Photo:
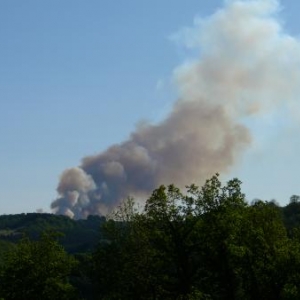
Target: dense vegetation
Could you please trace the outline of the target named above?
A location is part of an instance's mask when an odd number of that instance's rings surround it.
[[[0,241],[3,243],[7,242],[6,245],[20,240],[24,234],[28,235],[31,239],[37,239],[40,235],[42,233],[46,231],[54,231],[64,233],[59,240],[66,250],[67,252],[72,253],[85,252],[93,250],[98,243],[101,233],[99,229],[105,221],[105,217],[94,216],[90,216],[85,220],[73,220],[65,216],[60,216],[51,214],[31,213],[26,214],[8,215],[0,215]],[[0,243],[0,252],[2,247]]]
[[[160,187],[153,192],[142,212],[137,210],[133,199],[128,198],[108,220],[92,215],[86,220],[72,220],[65,217],[46,214],[28,214],[5,216],[0,216],[0,299],[104,299],[226,299],[256,300],[300,299],[300,196],[292,196],[288,205],[280,208],[275,202],[255,201],[251,204],[247,203],[240,187],[240,181],[235,179],[222,186],[217,176],[213,176],[201,189],[194,185],[189,186],[185,194],[173,185]],[[52,232],[63,232],[64,238]]]

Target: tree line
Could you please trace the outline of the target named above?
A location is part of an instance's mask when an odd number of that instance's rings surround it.
[[[249,204],[241,190],[241,182],[236,178],[222,185],[216,174],[200,188],[195,185],[188,186],[184,192],[173,185],[161,186],[153,192],[141,212],[132,198],[128,198],[112,215],[100,224],[98,242],[90,251],[67,252],[61,243],[61,237],[50,230],[44,230],[38,239],[24,235],[14,246],[1,253],[0,268],[0,299],[90,299],[135,299],[222,300],[253,300],[300,299],[300,205],[299,196],[292,196],[289,204],[285,207],[280,207],[273,201],[269,202],[257,200]]]

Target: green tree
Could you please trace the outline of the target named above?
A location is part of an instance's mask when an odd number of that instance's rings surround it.
[[[113,218],[104,227],[106,240],[102,242],[93,257],[94,265],[94,274],[98,274],[95,282],[99,291],[99,299],[166,299],[189,300],[195,299],[218,300],[276,300],[299,299],[300,291],[298,287],[300,263],[300,233],[296,230],[288,237],[279,208],[266,202],[258,201],[252,205],[248,205],[241,190],[241,182],[236,178],[222,185],[216,174],[200,188],[194,185],[188,186],[185,194],[173,185],[161,186],[155,190],[147,201],[144,209],[140,214],[135,208],[134,201],[130,199],[122,205]]]
[[[201,220],[201,225],[198,229],[197,246],[197,256],[201,258],[201,264],[199,264],[197,271],[197,281],[195,285],[203,294],[208,295],[213,299],[243,299],[243,292],[238,274],[238,267],[235,263],[236,256],[240,255],[239,250],[240,241],[239,230],[243,221],[243,216],[247,206],[244,195],[241,191],[241,183],[237,178],[229,181],[223,187],[217,175],[206,181],[205,185],[200,189],[196,186],[192,185],[189,189],[190,196],[195,199],[195,216]]]
[[[281,299],[281,293],[287,279],[286,264],[288,263],[290,251],[289,239],[280,214],[277,208],[269,205],[269,203],[258,201],[253,205],[248,207],[245,213],[242,225],[239,230],[240,240],[240,250],[242,255],[238,257],[237,262],[240,267],[239,276],[242,280],[242,284],[245,294],[245,299]]]
[[[110,216],[109,219],[102,227],[104,239],[93,255],[92,260],[92,267],[91,271],[95,286],[96,292],[95,298],[100,299],[148,299],[149,292],[151,295],[151,283],[149,280],[150,273],[146,273],[150,270],[150,253],[152,249],[148,242],[147,235],[148,233],[144,223],[143,216],[137,211],[133,198],[128,198],[119,208],[119,209]]]
[[[137,213],[134,209],[134,203],[130,201],[120,208],[117,218],[106,224],[107,243],[99,247],[95,259],[98,278],[98,284],[103,293],[103,298],[116,299],[216,299],[216,287],[220,288],[225,279],[228,281],[228,274],[231,266],[227,265],[227,272],[220,272],[218,262],[223,262],[224,258],[223,244],[225,244],[225,237],[221,235],[231,236],[226,232],[230,229],[232,234],[238,210],[245,208],[244,196],[240,190],[240,183],[237,179],[230,181],[225,187],[221,186],[218,176],[214,176],[200,189],[194,185],[188,187],[186,195],[173,185],[161,186],[155,190],[147,201],[143,213]],[[230,207],[236,212],[225,218]],[[215,256],[212,251],[220,251]],[[218,271],[218,277],[213,273]],[[214,231],[210,231],[213,224]],[[214,257],[213,264],[210,257]],[[227,288],[225,283],[223,289]]]
[[[68,282],[68,277],[76,262],[72,257],[68,255],[57,241],[57,234],[51,233],[43,233],[38,241],[31,241],[28,237],[24,237],[19,243],[16,248],[11,251],[7,252],[4,258],[4,264],[0,274],[0,296],[7,300],[22,299],[75,299],[75,290]]]

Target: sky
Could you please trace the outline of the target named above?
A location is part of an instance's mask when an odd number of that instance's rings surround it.
[[[220,0],[199,1],[194,0],[178,1],[162,0],[142,1],[137,0],[125,1],[83,1],[75,0],[27,1],[0,1],[0,184],[0,214],[11,214],[35,211],[39,209],[50,212],[50,203],[58,197],[56,190],[63,170],[80,165],[82,158],[105,150],[111,145],[121,143],[128,138],[138,125],[145,121],[155,124],[164,119],[180,95],[174,79],[174,72],[187,61],[195,56],[195,50],[177,41],[178,33],[194,26],[195,20],[208,18],[225,4]],[[242,119],[252,133],[252,141],[222,176],[224,180],[237,176],[243,183],[243,189],[248,200],[259,198],[266,200],[275,199],[282,205],[287,204],[291,195],[300,193],[298,169],[300,164],[299,154],[300,144],[296,101],[293,105],[294,114],[282,108],[266,111],[253,117]],[[276,14],[285,34],[298,40],[300,36],[300,23],[297,14],[300,8],[299,0],[280,1],[281,9]]]

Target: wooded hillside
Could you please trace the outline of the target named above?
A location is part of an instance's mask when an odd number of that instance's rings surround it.
[[[250,204],[245,200],[245,196],[241,191],[241,182],[234,178],[223,187],[217,176],[213,176],[202,188],[192,185],[184,192],[172,185],[160,187],[153,191],[142,212],[136,210],[134,199],[128,198],[109,219],[97,216],[90,216],[85,220],[73,220],[66,217],[38,213],[0,216],[0,247],[1,251],[0,280],[0,298],[7,299],[188,299],[252,300],[261,299],[300,299],[300,196],[292,196],[288,205],[281,207],[274,202],[257,200]]]

